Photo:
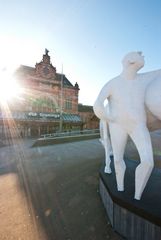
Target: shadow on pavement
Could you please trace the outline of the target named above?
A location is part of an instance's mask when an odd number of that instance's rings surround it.
[[[86,239],[91,240],[100,240],[109,239],[114,240],[121,239],[112,229],[106,216],[105,210],[101,201],[98,189],[99,180],[98,176],[100,167],[104,158],[104,151],[98,140],[90,140],[73,143],[30,149],[27,150],[28,154],[23,158],[21,158],[21,163],[18,169],[18,173],[22,188],[26,190],[26,197],[30,200],[35,212],[35,217],[42,225],[47,235],[47,239],[52,240],[66,239],[71,240],[82,240]]]

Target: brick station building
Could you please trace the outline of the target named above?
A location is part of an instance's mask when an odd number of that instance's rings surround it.
[[[81,130],[83,127],[83,123],[78,113],[78,105],[79,87],[77,83],[74,85],[70,82],[64,74],[57,73],[55,68],[52,64],[50,60],[49,52],[46,48],[41,62],[36,63],[35,67],[24,66],[22,65],[17,69],[14,76],[17,80],[19,84],[24,90],[21,96],[21,98],[9,104],[9,111],[7,112],[1,109],[0,114],[0,135],[14,135],[15,129],[14,131],[14,127],[20,136],[27,137],[34,136],[38,137],[44,134],[52,133],[62,131],[66,131]]]
[[[96,115],[95,115],[93,110],[93,106],[86,105],[80,104],[78,104],[78,111],[79,115],[81,118],[83,125],[83,129],[98,129],[99,127],[99,120]]]
[[[36,63],[35,67],[31,67],[22,65],[16,70],[14,76],[23,90],[21,97],[10,102],[7,111],[1,107],[0,112],[0,138],[6,138],[22,136],[23,137],[39,137],[44,134],[56,133],[62,131],[68,132],[69,131],[98,128],[99,121],[93,111],[93,107],[80,104],[78,104],[79,90],[79,86],[77,82],[73,85],[64,74],[57,73],[55,68],[50,61],[49,51],[45,48],[45,53],[42,58],[42,62]]]

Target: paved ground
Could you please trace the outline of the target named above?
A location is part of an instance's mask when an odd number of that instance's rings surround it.
[[[112,229],[109,223],[99,194],[98,187],[99,180],[98,173],[104,157],[104,151],[102,146],[98,140],[91,140],[43,147],[35,148],[31,148],[33,140],[17,141],[13,146],[3,147],[0,148],[0,240],[94,240],[103,240],[107,239],[114,240],[122,239]],[[156,132],[152,134],[152,139],[154,150],[154,154],[157,166],[161,165],[161,132]],[[133,144],[129,142],[126,153],[129,158],[137,159],[137,153]]]
[[[104,153],[103,148],[98,140],[92,140],[35,148],[30,148],[32,141],[18,142],[13,146],[5,147],[0,147],[0,216],[1,220],[0,233],[0,240],[6,239],[23,240],[102,240],[106,239],[117,240],[122,239],[112,229],[109,223],[99,195],[98,186],[99,181],[98,174],[101,165],[104,158]]]

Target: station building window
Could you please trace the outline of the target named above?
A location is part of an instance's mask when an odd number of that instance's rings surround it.
[[[66,109],[71,110],[72,108],[72,100],[70,99],[66,99],[65,106]]]

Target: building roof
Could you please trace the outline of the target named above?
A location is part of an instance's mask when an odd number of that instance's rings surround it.
[[[21,78],[19,79],[32,76],[32,79],[43,81],[50,82],[50,83],[56,81],[60,83],[61,83],[61,80],[63,80],[63,86],[65,87],[74,88],[78,90],[79,90],[79,86],[77,82],[76,82],[74,86],[67,78],[64,74],[57,73],[56,70],[56,69],[52,64],[50,60],[50,56],[48,54],[49,50],[45,49],[45,54],[43,54],[42,60],[38,63],[35,64],[35,67],[33,67],[22,65],[17,69],[15,73],[16,77]]]
[[[35,72],[35,68],[29,66],[21,65],[20,65],[18,69],[17,69],[15,73],[16,75],[19,74],[17,75],[21,74],[26,75],[26,74],[33,75]]]
[[[64,74],[63,75],[63,86],[69,86],[73,87],[72,83],[68,80]],[[62,74],[58,73],[56,73],[56,79],[60,81],[61,81],[61,78]]]
[[[21,77],[19,76],[23,76],[23,77],[31,75],[33,78],[35,74],[35,76],[36,78],[35,69],[36,68],[32,67],[23,65],[19,65],[21,66],[16,70],[15,75]],[[67,78],[63,73],[63,86],[68,87],[74,87],[79,89],[78,83],[77,85],[76,83],[75,87]],[[57,73],[56,72],[55,77],[54,79],[49,79],[52,80],[55,81],[53,80],[61,81],[61,77],[62,75],[61,73]],[[44,78],[45,80],[45,77]]]
[[[86,105],[80,104],[78,104],[78,112],[89,112],[93,113],[94,111],[93,110],[93,106]]]

